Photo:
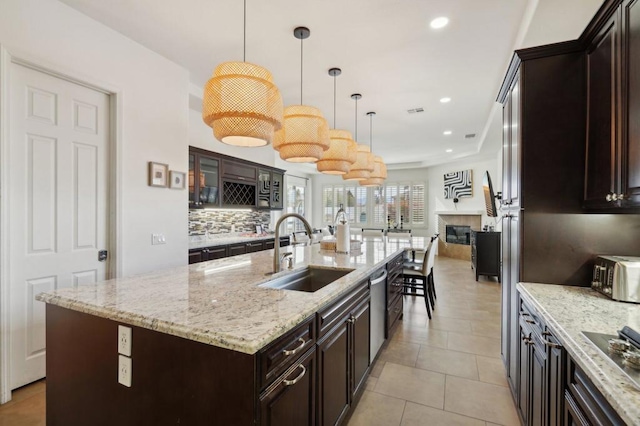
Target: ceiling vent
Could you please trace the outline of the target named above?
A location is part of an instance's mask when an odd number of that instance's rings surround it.
[[[420,107],[416,108],[415,108],[407,110],[408,113],[411,114],[424,112],[424,108]]]
[[[471,139],[476,137],[476,134],[475,133],[465,134],[465,139]]]

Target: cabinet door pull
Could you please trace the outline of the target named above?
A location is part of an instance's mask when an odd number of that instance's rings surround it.
[[[300,341],[300,345],[294,349],[289,350],[285,348],[282,352],[284,356],[289,356],[293,355],[297,353],[305,346],[306,342],[302,337],[297,340],[299,343]]]
[[[306,373],[306,368],[301,364],[300,363],[298,367],[302,369],[302,371],[295,379],[291,380],[286,380],[286,378],[283,382],[285,386],[290,386],[295,385],[298,381],[302,379]]]
[[[549,340],[544,340],[546,346],[547,346],[551,348],[561,349],[562,347],[562,345],[548,341]]]
[[[525,319],[525,323],[526,322],[530,324],[535,324],[537,323],[533,320],[527,319]]]

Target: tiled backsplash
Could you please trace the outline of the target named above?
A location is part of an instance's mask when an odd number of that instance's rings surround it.
[[[241,211],[225,210],[221,209],[217,210],[202,210],[194,209],[189,211],[189,236],[205,235],[208,229],[209,234],[226,234],[232,232],[232,225],[235,227],[234,232],[255,232],[256,225],[262,225],[264,230],[268,230],[270,222],[270,211]]]

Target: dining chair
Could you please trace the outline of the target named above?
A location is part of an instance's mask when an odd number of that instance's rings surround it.
[[[435,305],[432,294],[429,276],[430,265],[429,262],[430,254],[435,251],[435,246],[432,239],[428,245],[425,252],[419,269],[412,267],[403,267],[403,295],[424,297],[425,301],[425,305],[429,319],[432,319],[431,311],[435,309]]]

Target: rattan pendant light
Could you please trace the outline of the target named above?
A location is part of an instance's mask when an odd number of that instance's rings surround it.
[[[323,154],[316,164],[318,171],[326,174],[341,175],[348,173],[350,166],[357,160],[357,145],[353,139],[350,132],[345,130],[336,129],[336,77],[341,74],[340,68],[331,68],[328,73],[334,80],[334,115],[333,128],[329,130],[330,147]]]
[[[356,180],[358,181],[370,178],[370,174],[374,169],[374,157],[370,151],[370,147],[363,144],[357,144],[357,158],[355,163],[351,165],[349,172],[343,175],[342,176],[344,180]],[[357,102],[363,96],[360,94],[352,94],[351,98],[355,100],[355,126],[356,144],[357,142]]]
[[[387,171],[386,166],[383,160],[380,156],[374,156],[374,169],[371,173],[369,179],[362,180],[358,183],[362,186],[369,187],[374,187],[381,186],[387,177]],[[372,150],[372,118],[377,113],[373,112],[368,112],[367,114],[370,119],[370,146]]]
[[[276,137],[273,147],[278,150],[282,159],[291,162],[301,163],[318,161],[330,146],[328,125],[320,110],[314,107],[303,105],[303,40],[310,36],[310,30],[305,27],[297,27],[294,31],[294,36],[301,41],[301,92],[300,104],[285,107],[283,117],[283,128]]]
[[[215,69],[212,77],[207,83],[204,90],[202,115],[204,123],[213,128],[214,136],[223,143],[236,146],[251,147],[263,146],[271,143],[275,132],[282,127],[283,115],[283,106],[282,99],[279,89],[274,85],[271,73],[263,67],[246,62],[246,0],[244,0],[244,17],[243,62],[225,62],[218,65]]]

